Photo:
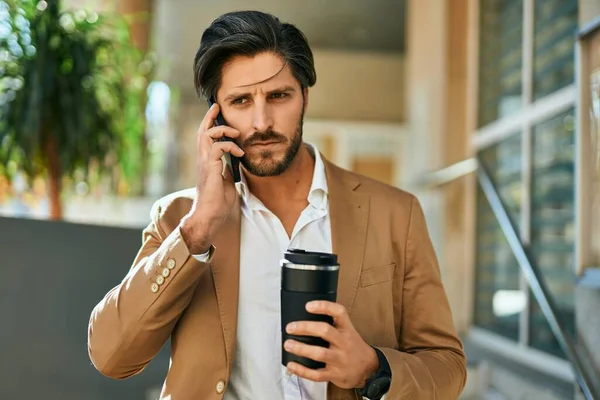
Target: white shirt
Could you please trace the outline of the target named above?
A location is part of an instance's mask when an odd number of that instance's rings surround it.
[[[308,206],[301,213],[290,238],[277,217],[263,205],[261,201],[249,192],[244,175],[241,182],[235,185],[241,198],[241,211],[240,276],[236,352],[233,362],[231,375],[224,400],[264,399],[303,400],[326,400],[326,383],[309,381],[287,373],[287,369],[281,363],[280,282],[281,272],[280,261],[288,248],[299,248],[311,251],[332,252],[330,218],[328,208],[328,192],[324,164],[317,149],[313,145],[315,165],[311,187],[308,196]],[[194,256],[199,259],[203,256]]]

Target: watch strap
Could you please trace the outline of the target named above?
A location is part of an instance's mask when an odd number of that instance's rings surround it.
[[[373,346],[371,346],[375,351],[377,355],[379,363],[379,366],[375,373],[368,379],[364,387],[360,389],[359,394],[364,397],[370,400],[380,400],[387,392],[391,384],[391,377],[392,373],[391,368],[387,359],[381,350]]]

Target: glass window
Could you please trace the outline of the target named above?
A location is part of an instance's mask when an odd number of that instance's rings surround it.
[[[514,340],[518,340],[520,315],[526,306],[526,298],[520,288],[520,270],[517,262],[483,192],[479,188],[477,206],[476,275],[474,314],[475,324]],[[515,226],[519,225],[521,194],[521,134],[516,134],[508,139],[481,152],[481,159],[495,184]]]
[[[481,151],[479,155],[483,165],[490,174],[493,182],[498,189],[502,200],[507,208],[510,217],[514,225],[518,231],[521,204],[522,158],[522,134],[514,134],[501,142]]]
[[[480,35],[479,52],[480,56],[479,79],[479,125],[482,126],[501,118],[521,109],[522,77],[522,43],[523,21],[523,0],[482,0],[480,4]]]
[[[535,299],[532,292],[530,295],[531,300],[530,313],[529,333],[530,337],[530,345],[535,348],[544,352],[566,359],[567,357],[562,351],[558,342],[551,328],[539,305]],[[573,310],[566,311],[561,309],[562,314],[566,325],[566,329],[571,335],[575,335],[574,330],[574,315]]]
[[[480,0],[478,126],[482,127],[517,113],[522,127],[532,134],[531,154],[523,154],[520,134],[480,151],[479,158],[490,174],[514,226],[520,231],[523,189],[527,189],[527,199],[531,201],[523,222],[528,224],[530,244],[527,248],[567,325],[566,330],[574,332],[575,229],[574,110],[565,113],[559,102],[549,102],[543,106],[552,118],[540,124],[524,105],[526,99],[522,94],[531,92],[533,102],[575,83],[574,53],[578,21],[578,0]],[[560,357],[564,357],[535,298],[527,293],[521,279],[521,271],[483,193],[479,190],[477,202],[475,324],[525,344],[525,337],[519,337],[519,322],[527,323],[520,332],[528,332],[527,345]],[[592,160],[596,182],[600,185],[600,154],[598,140],[594,135],[591,142]],[[523,77],[523,53],[532,57],[532,76]],[[595,130],[599,125],[600,101],[592,97],[595,118],[592,122]],[[480,130],[479,135],[493,135],[508,133],[497,131],[502,125],[498,125],[489,130]],[[600,196],[595,196],[591,207],[597,207],[598,213],[590,218],[600,218]],[[531,184],[523,188],[523,172],[531,173]],[[533,6],[532,15],[524,18],[524,5]],[[600,72],[596,77],[596,97],[600,98]],[[524,29],[533,36],[531,41],[524,39]],[[528,319],[519,319],[523,309],[528,312]],[[592,248],[592,254],[600,255],[600,247]],[[522,159],[529,161],[523,166]],[[600,227],[595,233],[600,236]]]
[[[575,274],[574,257],[575,235],[575,199],[574,184],[575,122],[574,111],[572,110],[535,126],[533,130],[533,162],[531,192],[531,252],[533,260],[539,268],[548,288],[560,311],[567,319],[567,328],[574,332],[574,286]],[[531,346],[560,355],[562,355],[537,304],[533,304],[530,327]]]
[[[578,25],[578,0],[535,0],[534,20],[533,95],[534,99],[538,99],[574,82],[574,43]]]

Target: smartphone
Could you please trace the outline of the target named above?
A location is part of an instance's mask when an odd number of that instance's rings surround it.
[[[234,156],[229,153],[224,153],[224,161],[230,169],[233,179],[235,183],[241,182],[240,161],[238,157]],[[217,117],[214,122],[215,126],[226,126],[225,121],[220,111]],[[209,108],[215,103],[215,99],[212,95],[208,102]],[[234,141],[231,138],[224,136],[219,141]]]

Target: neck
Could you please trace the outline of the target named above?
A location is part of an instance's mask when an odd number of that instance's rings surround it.
[[[288,169],[278,176],[266,177],[259,177],[249,174],[245,174],[246,181],[249,189],[252,193],[266,205],[269,204],[301,200],[306,200],[312,183],[312,179],[315,165],[315,160],[312,148],[304,143],[300,148],[294,160]]]

